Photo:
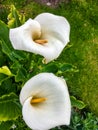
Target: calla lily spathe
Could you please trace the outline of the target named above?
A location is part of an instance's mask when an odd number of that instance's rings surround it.
[[[10,29],[10,33],[9,34],[10,40],[14,49],[27,51],[30,52],[42,55],[45,58],[46,62],[47,63],[55,59],[59,56],[63,49],[67,44],[69,41],[70,30],[70,26],[68,22],[64,17],[58,16],[48,13],[43,13],[39,15],[34,19],[30,19],[23,25],[19,27],[12,29]]]
[[[27,81],[21,91],[20,96],[20,101],[23,107],[22,111],[23,117],[24,120],[29,127],[34,130],[48,130],[54,127],[61,125],[69,125],[70,121],[71,111],[71,107],[69,95],[67,86],[65,81],[64,80],[64,79],[58,77],[51,73],[40,73],[32,78],[28,81]]]

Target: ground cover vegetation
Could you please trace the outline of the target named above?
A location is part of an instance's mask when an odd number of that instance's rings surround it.
[[[97,10],[98,0],[73,0],[68,3],[60,3],[59,7],[53,8],[43,5],[41,5],[31,0],[30,1],[24,0],[19,1],[15,0],[0,0],[0,19],[4,22],[0,22],[0,29],[2,32],[2,34],[0,30],[0,68],[3,66],[7,66],[9,68],[3,68],[3,73],[1,70],[0,77],[0,118],[0,130],[13,130],[11,129],[20,130],[30,130],[26,125],[22,119],[21,112],[21,106],[18,98],[21,88],[26,81],[33,76],[41,72],[50,72],[54,73],[58,76],[63,76],[67,83],[69,88],[68,88],[71,96],[72,106],[72,112],[71,123],[69,127],[65,126],[57,127],[51,130],[54,130],[94,130],[98,130],[98,100],[98,8]],[[25,18],[21,17],[20,24],[16,17],[16,19],[17,27],[29,18],[33,18],[37,15],[43,12],[48,12],[66,17],[70,24],[71,28],[70,38],[70,42],[64,50],[58,59],[44,66],[42,62],[42,58],[41,56],[29,53],[17,51],[14,50],[9,43],[8,33],[8,29],[6,25],[12,26],[12,22],[8,23],[8,15],[11,11],[10,7],[11,7],[12,3],[14,5],[21,15],[25,15]],[[10,17],[18,16],[16,14]],[[16,23],[13,26],[16,27]]]

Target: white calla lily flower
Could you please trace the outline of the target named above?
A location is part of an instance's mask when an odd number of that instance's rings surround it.
[[[34,130],[48,130],[54,127],[61,125],[69,125],[70,121],[71,111],[71,106],[70,99],[66,83],[64,80],[64,79],[58,77],[51,73],[41,73],[28,80],[22,89],[20,95],[20,101],[23,107],[22,111],[23,117],[24,120],[29,127]]]
[[[70,30],[70,26],[68,22],[64,17],[58,16],[48,13],[43,13],[39,15],[34,19],[30,19],[23,25],[19,27],[12,29],[10,29],[10,33],[9,34],[10,40],[14,49],[28,51],[33,53],[42,55],[45,59],[46,63],[47,63],[55,59],[59,56],[63,49],[67,44],[69,41]]]

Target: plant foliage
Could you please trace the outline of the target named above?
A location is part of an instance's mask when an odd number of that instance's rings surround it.
[[[67,75],[64,74],[69,73],[74,73],[79,72],[79,71],[76,66],[69,63],[62,63],[58,62],[59,60],[54,61],[45,65],[42,62],[42,57],[38,55],[32,54],[28,52],[14,50],[9,39],[9,29],[12,28],[17,27],[21,25],[25,22],[25,16],[20,14],[12,4],[10,11],[10,13],[8,16],[8,21],[7,25],[4,21],[0,20],[0,70],[0,130],[10,130],[14,129],[18,130],[21,129],[25,130],[29,130],[29,129],[25,124],[23,120],[22,121],[21,106],[19,100],[19,95],[21,88],[25,82],[33,76],[41,72],[50,72],[54,73],[58,76],[63,76],[63,78],[67,80],[68,79]],[[83,117],[82,115],[82,111],[86,106],[87,105],[83,102],[77,99],[73,96],[71,96],[72,110],[72,116],[71,125],[67,127],[63,126],[59,128],[55,128],[52,130],[58,130],[58,129],[62,130],[66,129],[67,130],[98,130],[98,126],[97,128],[98,122],[97,124],[98,120],[92,113],[84,113],[83,111]]]

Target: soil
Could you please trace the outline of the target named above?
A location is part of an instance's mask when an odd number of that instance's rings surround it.
[[[67,3],[71,1],[72,0],[34,0],[35,2],[40,4],[45,5],[52,7],[56,7],[62,2]],[[27,0],[27,2],[31,1],[30,2],[33,0]]]

